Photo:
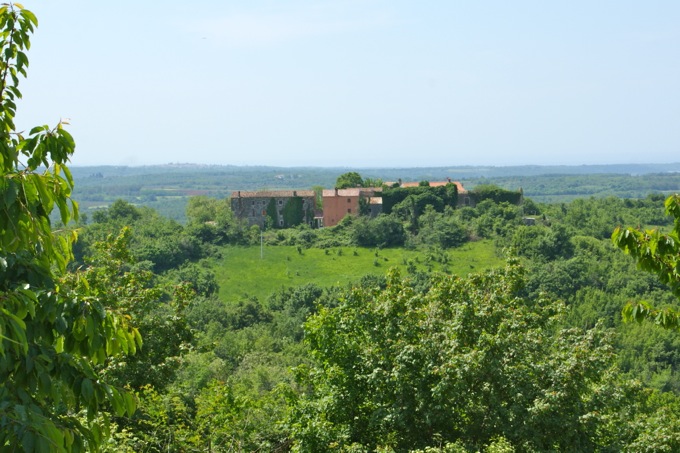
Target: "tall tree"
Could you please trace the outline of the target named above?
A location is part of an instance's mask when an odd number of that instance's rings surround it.
[[[7,3],[0,7],[0,210],[0,351],[0,449],[14,448],[26,451],[82,451],[96,448],[107,425],[105,418],[97,417],[100,407],[110,407],[118,414],[132,413],[136,403],[131,395],[102,381],[95,368],[110,356],[125,352],[134,352],[142,345],[139,333],[128,325],[125,317],[111,314],[96,297],[91,296],[84,284],[61,286],[56,282],[71,257],[71,245],[76,233],[53,232],[49,215],[57,207],[62,223],[66,224],[78,215],[77,204],[70,198],[74,183],[66,163],[76,147],[73,139],[60,122],[56,127],[40,126],[34,128],[26,135],[15,130],[16,100],[22,96],[18,86],[28,67],[26,51],[30,46],[30,36],[38,23],[35,15],[18,4]]]
[[[348,188],[361,187],[365,184],[360,174],[356,172],[347,172],[339,176],[336,181],[336,188],[341,189]]]

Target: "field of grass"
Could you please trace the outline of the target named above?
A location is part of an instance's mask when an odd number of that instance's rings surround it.
[[[420,270],[430,269],[457,275],[463,275],[503,264],[503,259],[496,255],[493,243],[487,240],[470,243],[456,249],[434,252],[423,250],[389,249],[378,250],[355,247],[343,247],[328,249],[301,249],[301,253],[294,246],[265,246],[261,253],[260,246],[242,247],[228,246],[221,249],[222,257],[209,262],[220,286],[219,297],[226,302],[235,302],[246,296],[254,296],[263,302],[274,290],[311,283],[321,286],[346,285],[368,274],[383,275],[392,267],[398,267],[404,275],[409,264]]]

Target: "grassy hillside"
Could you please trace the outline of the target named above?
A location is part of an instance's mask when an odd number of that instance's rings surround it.
[[[461,248],[445,251],[420,251],[401,249],[385,249],[381,250],[347,247],[328,249],[303,249],[301,254],[294,246],[265,246],[261,253],[260,247],[225,247],[221,249],[222,259],[212,259],[209,263],[217,278],[220,288],[220,299],[229,302],[235,301],[245,296],[255,296],[263,302],[275,290],[285,287],[314,283],[321,286],[342,285],[355,281],[368,274],[384,275],[390,267],[399,267],[405,274],[409,263],[419,269],[426,269],[430,267],[434,270],[460,275],[464,275],[470,272],[501,265],[504,261],[496,255],[494,246],[491,241],[486,240],[467,244]]]

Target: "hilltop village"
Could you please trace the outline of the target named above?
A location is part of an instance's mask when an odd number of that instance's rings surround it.
[[[386,183],[376,187],[355,187],[311,190],[234,191],[231,196],[231,208],[236,217],[246,221],[250,225],[257,225],[261,227],[288,228],[303,224],[316,228],[335,226],[346,216],[364,215],[375,218],[382,213],[389,214],[396,205],[406,202],[439,206],[442,210],[445,205],[457,208],[465,206],[474,206],[479,200],[487,198],[502,199],[519,205],[522,200],[522,190],[515,192],[498,189],[493,193],[466,190],[461,183],[448,179],[444,181],[401,182]]]

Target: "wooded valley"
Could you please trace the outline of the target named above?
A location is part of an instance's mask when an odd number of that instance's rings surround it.
[[[162,216],[151,209],[117,201],[80,226],[70,271],[92,273],[90,287],[115,288],[112,306],[131,313],[145,343],[137,355],[107,363],[101,372],[120,387],[129,387],[139,404],[133,417],[116,417],[108,441],[116,451],[254,451],[523,451],[568,450],[605,451],[673,450],[679,445],[677,332],[652,323],[623,323],[622,311],[629,301],[651,300],[658,306],[676,306],[677,298],[653,275],[641,271],[610,240],[616,226],[628,225],[672,231],[674,217],[664,214],[664,195],[652,194],[642,199],[602,198],[577,199],[568,203],[544,204],[527,199],[520,205],[487,200],[474,207],[436,210],[428,204],[415,214],[401,211],[375,218],[348,217],[336,227],[259,230],[233,217],[226,201],[198,195],[188,201],[186,226]],[[529,213],[537,223],[525,224]]]
[[[69,169],[76,144],[65,122],[18,132],[14,120],[36,17],[17,3],[0,6],[2,82],[0,100],[0,451],[97,452],[407,452],[680,451],[680,360],[678,344],[680,281],[680,201],[677,174],[539,176],[535,167],[492,180],[488,169],[469,177],[468,187],[486,195],[467,207],[457,204],[453,191],[429,192],[425,180],[457,175],[450,169],[401,170],[398,177],[424,181],[413,192],[403,191],[386,212],[374,217],[353,212],[331,227],[260,228],[236,217],[230,207],[223,171],[198,175],[161,169],[114,169],[134,176],[136,183],[117,184],[106,169]],[[281,188],[337,187],[347,170],[309,169],[320,179],[304,179],[300,172],[232,168],[240,183]],[[147,205],[161,198],[181,200],[170,217]],[[395,170],[357,175],[362,181],[395,180]],[[167,187],[148,190],[156,177],[183,191],[166,197]]]

